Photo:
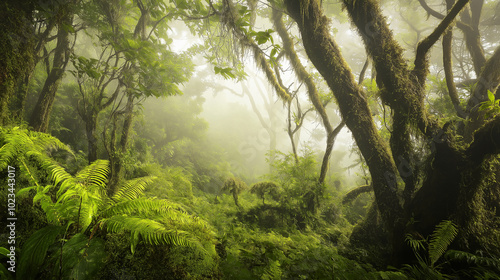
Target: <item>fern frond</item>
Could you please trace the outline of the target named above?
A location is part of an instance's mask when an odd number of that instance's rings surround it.
[[[46,155],[47,151],[56,149],[64,150],[73,155],[73,153],[69,147],[56,138],[48,134],[29,131],[25,129],[20,129],[19,127],[15,127],[11,129],[0,128],[0,140],[2,144],[0,148],[0,170],[2,170],[15,159],[24,157],[31,154],[37,153],[42,154],[42,159],[51,159]]]
[[[137,178],[130,180],[126,181],[118,190],[113,196],[112,198],[114,201],[131,200],[135,199],[142,195],[147,185],[154,181],[158,177],[152,176],[146,176],[144,177]]]
[[[415,253],[417,253],[420,249],[424,249],[424,244],[425,240],[421,239],[417,239],[412,236],[411,234],[407,234],[405,238],[405,240],[410,246]]]
[[[61,186],[58,192],[58,195],[61,195],[66,189],[71,188],[76,186],[80,186],[93,192],[101,191],[105,190],[107,182],[107,177],[109,173],[109,161],[105,160],[96,160],[88,166],[79,172],[73,177],[68,178],[62,182]]]
[[[183,208],[180,205],[167,200],[156,199],[152,198],[139,198],[132,200],[127,200],[120,202],[114,204],[107,209],[102,212],[102,217],[110,217],[114,215],[120,215],[124,214],[129,215],[161,215],[165,213],[169,213],[173,211],[180,211],[184,212]]]
[[[3,144],[0,148],[0,170],[4,169],[19,155],[24,154],[24,150],[28,146],[33,144],[28,136],[24,130],[20,130],[17,126],[16,128],[10,129],[0,128],[0,138]]]
[[[446,258],[450,260],[455,260],[464,261],[472,265],[488,267],[493,268],[499,272],[500,272],[500,259],[496,259],[487,257],[478,256],[474,254],[462,251],[454,250],[448,250],[445,255]]]
[[[450,221],[446,220],[441,222],[441,223],[437,225],[435,230],[431,236],[431,239],[429,245],[429,255],[431,266],[444,254],[447,248],[451,243],[457,235],[458,231],[457,227]]]
[[[198,242],[193,238],[191,234],[185,231],[168,228],[160,222],[153,220],[139,217],[121,216],[116,215],[103,221],[108,231],[116,233],[118,232],[129,231],[134,235],[140,235],[141,237],[146,243],[155,245],[166,244],[180,246],[185,246],[192,247]]]
[[[264,273],[261,278],[261,279],[266,280],[278,280],[282,279],[282,271],[280,267],[280,264],[278,260],[274,261],[271,261],[269,265],[268,266],[264,268]]]

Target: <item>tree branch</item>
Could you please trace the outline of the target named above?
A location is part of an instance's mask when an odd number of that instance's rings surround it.
[[[226,25],[231,29],[242,46],[251,50],[253,53],[254,58],[256,63],[261,70],[264,71],[269,82],[274,88],[277,94],[281,99],[285,101],[290,99],[290,97],[286,92],[279,84],[273,71],[269,63],[266,59],[262,51],[255,41],[247,36],[236,23],[238,21],[239,15],[234,6],[233,0],[223,0],[225,10],[222,16],[223,22]]]
[[[429,7],[426,2],[425,0],[418,0],[421,5],[427,13],[433,16],[438,19],[442,20],[446,17],[445,16]],[[471,30],[472,28],[468,25],[460,21],[457,21],[456,23],[457,27],[463,30]]]
[[[370,183],[370,185],[363,185],[356,188],[350,191],[346,194],[342,200],[342,204],[344,205],[351,202],[357,198],[357,197],[363,193],[369,192],[373,191],[373,187]]]
[[[497,115],[493,120],[487,123],[474,133],[474,140],[467,149],[465,153],[470,160],[475,164],[479,164],[489,155],[494,155],[500,153],[500,115]]]
[[[428,66],[427,55],[430,49],[437,41],[446,30],[452,23],[456,17],[469,1],[470,0],[459,0],[441,22],[428,37],[427,37],[418,44],[416,56],[414,64],[415,64],[415,68],[414,72],[422,85],[425,84],[425,79],[428,72]]]
[[[452,66],[452,45],[453,35],[452,28],[449,28],[445,33],[442,40],[443,54],[443,64],[448,91],[451,100],[457,114],[461,118],[465,118],[465,113],[460,105],[460,101],[458,95],[457,89],[454,80]],[[448,9],[452,8],[454,0],[446,0]]]

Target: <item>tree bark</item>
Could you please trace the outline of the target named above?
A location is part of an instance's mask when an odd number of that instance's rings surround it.
[[[35,34],[33,30],[34,21],[33,16],[33,12],[35,8],[35,1],[21,1],[9,0],[0,2],[0,30],[2,30],[0,37],[0,125],[4,125],[8,124],[12,121],[17,121],[22,118],[24,107],[24,100],[26,96],[26,82],[30,77],[34,69],[36,52],[35,50],[36,40]]]
[[[286,30],[282,18],[282,13],[277,8],[272,9],[273,17],[273,23],[282,40],[286,56],[289,58],[299,81],[304,82],[306,85],[309,98],[314,107],[321,118],[324,127],[327,135],[326,146],[325,152],[323,157],[320,175],[318,180],[319,184],[323,184],[325,180],[328,169],[329,160],[336,137],[344,125],[343,121],[334,129],[330,121],[324,105],[323,104],[315,84],[311,76],[302,64],[294,48],[294,42]]]
[[[397,194],[395,177],[397,173],[397,169],[388,149],[387,145],[379,135],[372,118],[365,95],[355,81],[349,68],[340,54],[340,50],[330,35],[327,18],[323,14],[318,0],[306,1],[296,1],[286,0],[285,5],[292,18],[297,22],[307,55],[326,81],[336,98],[343,118],[347,126],[352,132],[356,142],[366,161],[372,175],[373,185],[376,201],[386,226],[391,230],[391,234],[397,234],[394,229],[401,220],[403,212]]]
[[[98,159],[97,152],[98,152],[97,137],[97,113],[92,110],[90,110],[90,111],[84,118],[85,123],[86,127],[86,132],[88,144],[88,160],[89,164],[90,164]]]
[[[494,95],[500,84],[500,46],[495,51],[492,57],[488,60],[483,68],[473,92],[468,101],[466,109],[466,113],[470,120],[465,126],[464,139],[469,144],[473,139],[473,133],[485,123],[485,112],[478,109],[481,103],[488,100],[488,91],[491,91]]]
[[[453,30],[451,26],[445,33],[442,40],[443,56],[443,66],[445,74],[445,78],[448,90],[448,95],[449,95],[456,112],[457,116],[461,118],[465,118],[465,113],[460,105],[460,101],[458,95],[457,89],[454,81],[452,63],[452,50]],[[448,11],[453,7],[455,0],[446,0],[447,6]]]
[[[30,126],[32,126],[35,131],[43,132],[47,132],[51,113],[54,101],[60,81],[62,80],[65,69],[69,59],[70,49],[69,34],[67,30],[64,26],[72,24],[72,15],[67,11],[65,11],[63,18],[58,25],[57,44],[55,49],[52,68],[45,82],[36,105],[30,119]]]
[[[110,145],[110,151],[109,155],[111,168],[109,181],[107,193],[110,196],[114,195],[123,175],[123,166],[122,155],[127,152],[128,143],[129,139],[130,131],[132,127],[133,119],[133,113],[134,103],[135,97],[132,95],[128,95],[126,104],[123,112],[124,116],[120,139],[118,147],[114,144],[116,137],[116,120],[114,120],[113,127],[111,134]]]

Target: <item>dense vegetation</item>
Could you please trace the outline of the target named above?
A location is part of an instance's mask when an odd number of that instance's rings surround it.
[[[0,5],[0,219],[7,224],[0,234],[0,277],[8,279],[500,279],[500,46],[500,2],[484,0],[354,1],[285,0],[271,1],[195,0],[5,0]],[[335,146],[348,129],[353,141],[343,151]],[[231,102],[228,107],[216,102],[222,94]]]

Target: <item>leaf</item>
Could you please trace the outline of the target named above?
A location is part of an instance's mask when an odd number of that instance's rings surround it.
[[[228,67],[229,68],[222,68],[215,66],[214,69],[215,74],[219,74],[223,76],[226,79],[233,79],[237,77],[232,72],[233,69]]]
[[[495,100],[495,96],[489,89],[487,92],[489,101],[493,103]]]
[[[437,225],[435,230],[431,236],[431,239],[429,245],[429,255],[431,266],[444,254],[447,248],[451,243],[457,235],[458,231],[457,227],[450,221],[446,220],[441,222],[441,223]]]
[[[61,279],[95,279],[95,275],[102,267],[106,257],[106,253],[103,240],[96,237],[90,239],[85,235],[80,232],[69,239],[64,245],[62,249],[62,257],[61,254],[61,250],[57,250],[51,259],[53,263],[59,263],[62,259],[62,275]],[[54,269],[53,275],[59,275],[59,264]]]
[[[75,31],[74,27],[70,24],[68,24],[62,23],[62,26],[63,30],[69,33],[75,33]]]
[[[11,253],[10,252],[7,248],[1,247],[0,248],[0,255],[7,256],[7,254]]]

